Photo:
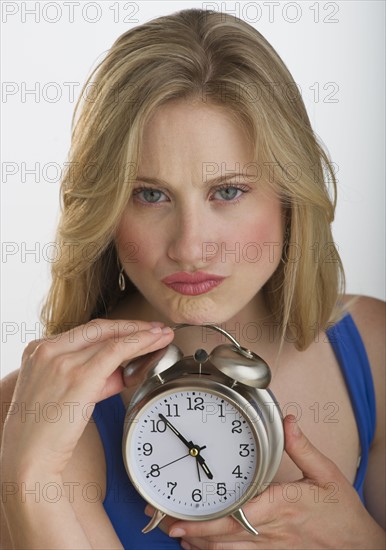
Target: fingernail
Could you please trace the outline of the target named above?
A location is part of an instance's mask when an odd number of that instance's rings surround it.
[[[185,541],[181,541],[180,546],[181,544],[181,547],[185,550],[191,550],[191,545]]]
[[[155,334],[161,334],[162,332],[162,331],[161,327],[157,326],[152,327],[154,328],[149,329],[149,332]]]
[[[169,531],[169,536],[172,537],[178,538],[182,537],[187,533],[182,528],[176,527],[178,528],[172,528],[170,532]]]
[[[174,331],[169,327],[167,326],[163,328],[162,329],[162,333],[167,334],[171,333],[172,332]]]

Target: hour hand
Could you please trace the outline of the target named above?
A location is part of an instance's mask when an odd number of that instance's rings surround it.
[[[201,466],[203,470],[209,479],[213,479],[213,475],[209,468],[208,467],[203,457],[200,454],[196,456],[196,458],[198,462]]]

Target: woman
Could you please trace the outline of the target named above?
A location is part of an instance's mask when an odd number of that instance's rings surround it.
[[[384,548],[384,429],[382,345],[383,303],[370,299],[347,300],[343,295],[344,272],[330,232],[335,206],[335,178],[328,158],[314,136],[302,101],[283,62],[259,32],[235,17],[201,10],[185,10],[132,29],[120,37],[88,81],[93,81],[97,96],[78,105],[68,169],[62,184],[63,211],[57,238],[65,252],[54,266],[52,286],[42,314],[48,337],[27,345],[20,370],[3,381],[4,403],[11,403],[3,431],[4,547],[23,548],[239,548]],[[140,532],[152,512],[139,498],[124,473],[120,447],[125,409],[132,396],[123,384],[121,364],[134,357],[165,347],[173,340],[188,353],[199,347],[204,333],[174,335],[169,326],[177,322],[196,324],[216,323],[236,333],[240,341],[267,360],[273,371],[272,390],[283,407],[286,451],[273,485],[244,507],[259,536],[248,535],[232,518],[190,523],[165,518],[160,529],[143,536]],[[300,498],[288,493],[296,480]],[[332,200],[324,182],[329,178],[332,184]],[[214,347],[219,339],[212,334],[209,341]]]

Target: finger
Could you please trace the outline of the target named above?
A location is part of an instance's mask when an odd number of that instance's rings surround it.
[[[78,350],[67,351],[54,356],[47,361],[46,347],[45,349],[35,346],[35,352],[26,358],[22,367],[15,389],[14,396],[18,395],[22,387],[24,401],[30,397],[43,403],[45,398],[51,401],[54,397],[58,401],[79,389],[79,376],[81,369],[101,351],[104,344],[102,341],[92,347],[88,347]],[[117,368],[115,372],[111,374],[111,381],[102,382],[102,385],[108,383],[110,393],[116,389],[116,394],[123,389],[123,384],[121,370]],[[93,373],[89,370],[86,374],[88,380],[92,379]],[[48,394],[47,388],[51,388]]]
[[[164,327],[163,323],[156,321],[151,322],[136,320],[123,320],[95,319],[87,323],[78,326],[60,334],[49,336],[33,342],[29,343],[24,352],[23,359],[33,354],[36,349],[42,345],[47,348],[47,353],[51,352],[55,354],[70,350],[82,349],[104,341],[110,338],[117,340],[122,337],[126,338],[127,343],[135,343],[136,339],[136,333],[142,330],[147,330],[156,327]]]
[[[302,471],[304,478],[307,478],[319,484],[330,482],[338,477],[343,477],[336,465],[327,457],[318,450],[303,433],[298,425],[296,418],[292,415],[288,415],[284,420],[285,442],[285,450],[295,464]]]
[[[203,538],[220,536],[223,537],[228,537],[235,534],[239,534],[242,530],[241,526],[231,517],[229,516],[217,520],[201,521],[188,521],[190,522],[180,521],[174,522],[171,526],[168,532],[169,536],[176,538],[186,538],[184,537]]]
[[[257,546],[256,541],[249,541],[242,539],[226,539],[222,537],[222,538],[183,538],[180,542],[181,547],[185,550],[208,550],[216,548],[223,550],[256,550],[257,547],[266,548],[269,546]]]
[[[175,538],[180,538],[185,536],[198,537],[210,535],[209,529],[212,534],[217,534],[221,533],[221,523],[219,527],[215,526],[210,530],[210,524],[219,524],[222,520],[209,521],[201,522],[189,521],[187,522],[179,520],[170,516],[166,515],[158,526],[165,534]],[[145,516],[152,517],[155,511],[154,507],[148,504],[144,510]],[[205,526],[209,528],[208,533],[204,528]]]
[[[228,540],[252,540],[256,544],[257,537],[248,532],[235,520],[230,516],[215,520],[201,521],[181,521],[166,515],[158,527],[165,533],[174,538],[189,537],[214,537],[212,538],[226,536]],[[276,483],[269,486],[265,491],[249,501],[243,506],[243,510],[250,524],[253,525],[260,535],[260,526],[267,525],[272,521],[272,517],[277,515],[277,511],[272,503],[278,502],[282,493],[280,484]],[[147,516],[152,517],[155,510],[151,505],[147,505],[144,512]]]
[[[194,549],[212,548],[211,544],[216,541],[222,542],[221,549],[225,543],[224,549],[229,548],[241,548],[246,550],[255,548],[256,542],[256,536],[250,534],[245,530],[234,520],[229,516],[218,520],[208,521],[192,521],[186,522],[178,520],[169,516],[166,516],[158,526],[164,533],[174,538],[181,538]],[[152,517],[155,510],[151,505],[147,505],[144,512],[148,517]],[[228,524],[228,529],[224,528],[225,524]]]
[[[126,342],[125,336],[115,340],[111,338],[80,350],[75,350],[50,357],[51,350],[47,350],[47,346],[39,345],[24,366],[24,370],[26,374],[23,379],[23,385],[26,391],[32,391],[40,379],[41,387],[45,388],[49,386],[56,387],[58,397],[65,395],[67,399],[86,398],[98,401],[114,394],[123,389],[122,375],[120,364],[124,361],[166,346],[174,338],[174,332],[168,327],[152,327],[148,330],[143,330],[136,333],[136,338],[134,342]],[[30,383],[33,379],[35,384]]]
[[[117,340],[109,339],[101,343],[101,347],[85,365],[86,369],[91,368],[95,370],[101,377],[106,379],[123,362],[165,347],[171,342],[174,336],[173,330],[169,327],[153,327],[148,330],[143,330],[136,333],[134,341],[127,342],[124,337]]]

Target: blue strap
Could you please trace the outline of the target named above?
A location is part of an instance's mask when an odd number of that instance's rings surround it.
[[[375,394],[371,370],[367,354],[361,337],[351,315],[347,314],[337,323],[327,331],[328,338],[338,361],[348,390],[358,429],[361,448],[361,458],[354,483],[354,487],[358,492],[363,502],[363,485],[368,464],[370,446],[374,437],[376,420]]]

